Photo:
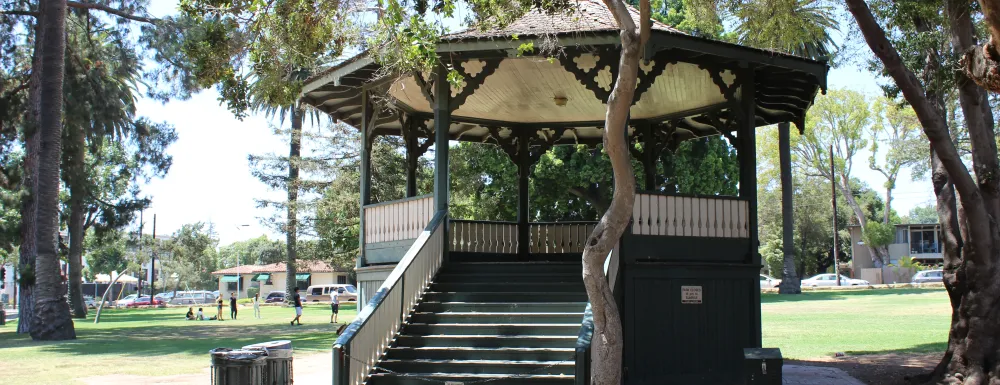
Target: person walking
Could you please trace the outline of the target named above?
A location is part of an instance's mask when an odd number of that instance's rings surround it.
[[[332,288],[330,292],[330,302],[332,314],[331,315],[331,323],[336,323],[338,315],[339,309],[339,292],[338,288]]]
[[[235,293],[231,293],[230,301],[231,317],[229,317],[233,320],[237,320],[237,299],[235,295]]]
[[[302,316],[303,307],[302,309],[301,297],[299,293],[299,288],[294,289],[293,299],[296,315],[296,316],[290,323],[290,325],[294,325],[297,321],[301,327],[300,317]]]
[[[223,319],[223,314],[222,310],[224,302],[222,297],[221,294],[220,295],[217,299],[217,314],[216,319],[220,321],[224,320]]]
[[[260,298],[259,291],[258,294],[257,292],[252,300],[254,315],[256,319],[260,319],[262,318],[260,312]]]

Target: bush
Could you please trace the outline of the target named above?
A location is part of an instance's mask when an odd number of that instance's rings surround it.
[[[251,287],[247,289],[247,296],[248,298],[252,298],[261,291],[260,290],[258,287],[257,287]]]

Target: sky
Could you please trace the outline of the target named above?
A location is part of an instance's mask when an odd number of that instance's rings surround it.
[[[157,235],[173,233],[186,223],[211,222],[222,245],[263,235],[276,239],[281,237],[258,219],[271,217],[272,210],[257,208],[255,198],[282,199],[283,193],[270,190],[249,173],[248,155],[288,153],[287,141],[273,133],[273,126],[278,123],[260,115],[252,115],[241,121],[220,104],[215,90],[206,90],[187,100],[175,100],[165,104],[149,99],[141,99],[138,105],[138,114],[156,121],[164,121],[174,125],[179,139],[167,150],[173,157],[173,164],[166,178],[151,181],[142,190],[152,198],[152,206],[144,212],[145,232],[151,232],[152,218],[156,214]],[[904,217],[913,207],[933,203],[933,194],[929,180],[912,181],[906,169],[898,180],[893,203],[894,209]],[[831,69],[828,79],[828,87],[853,89],[874,97],[882,92],[873,75],[852,66]],[[860,153],[855,160],[855,175],[878,191],[886,180],[880,174],[867,168],[868,153]],[[149,12],[156,17],[175,13],[176,1],[152,1]]]

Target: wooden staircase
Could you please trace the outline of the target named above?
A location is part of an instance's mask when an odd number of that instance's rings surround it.
[[[456,263],[445,264],[440,270],[367,382],[371,385],[427,385],[427,379],[460,383],[489,381],[491,385],[531,384],[536,385],[573,385],[575,372],[574,354],[587,302],[579,262]]]

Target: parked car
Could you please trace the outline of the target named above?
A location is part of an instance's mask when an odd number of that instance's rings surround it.
[[[212,294],[214,298],[218,298],[220,296],[220,292],[218,291],[212,291],[211,294]]]
[[[170,291],[172,292],[166,292],[160,293],[155,295],[156,298],[160,298],[161,299],[165,302],[169,302],[171,299],[175,297],[176,292]]]
[[[166,304],[162,299],[154,297],[151,301],[149,296],[143,296],[137,298],[130,304],[125,307],[153,306],[158,306]]]
[[[93,297],[89,296],[84,296],[83,298],[85,303],[87,307],[93,309],[97,307],[97,303]]]
[[[266,297],[264,303],[279,303],[285,301],[285,293],[282,291],[271,291]]]
[[[837,276],[834,274],[820,274],[801,281],[801,285],[804,287],[837,286]],[[858,279],[854,279],[841,275],[841,286],[866,286],[871,284],[867,281]]]
[[[136,299],[139,296],[135,294],[131,294],[117,301],[113,304],[117,307],[127,307],[131,305]]]
[[[770,288],[774,288],[780,285],[781,280],[772,277],[764,274],[760,274],[760,289]]]
[[[216,297],[211,292],[205,291],[187,291],[183,292],[179,292],[168,302],[173,305],[184,305],[207,304],[214,303]]]
[[[918,284],[934,282],[943,282],[943,270],[925,270],[915,273],[910,281],[913,283]]]
[[[330,292],[336,290],[338,294],[338,298],[340,302],[355,302],[358,300],[356,288],[352,285],[346,284],[326,284],[324,285],[314,285],[307,288],[305,299],[308,302],[328,302],[330,299]]]

